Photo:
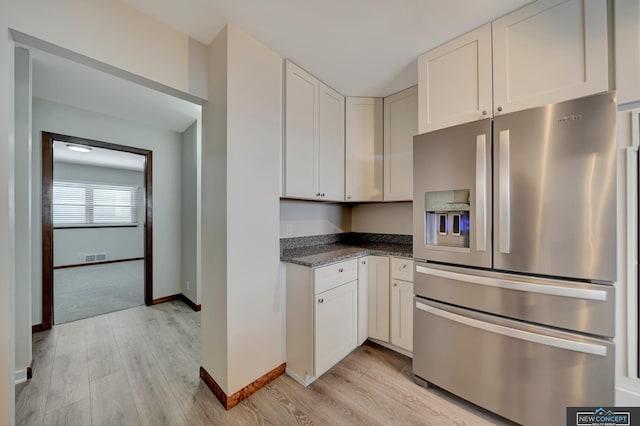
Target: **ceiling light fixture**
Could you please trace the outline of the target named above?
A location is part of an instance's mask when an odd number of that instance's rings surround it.
[[[66,147],[71,150],[77,152],[84,153],[88,153],[92,151],[92,148],[84,146],[75,145],[69,144],[67,144]]]

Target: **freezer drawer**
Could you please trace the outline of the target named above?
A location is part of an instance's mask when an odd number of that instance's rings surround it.
[[[511,420],[528,425],[565,424],[566,406],[609,406],[614,404],[614,346],[610,341],[591,338],[522,323],[416,298],[414,312],[414,348],[413,373],[418,377]]]
[[[615,327],[615,291],[614,286],[547,279],[445,266],[416,263],[414,281],[416,295],[426,298],[476,310],[549,326],[601,336],[614,337]]]

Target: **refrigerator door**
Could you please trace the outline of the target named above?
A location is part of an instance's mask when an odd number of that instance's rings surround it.
[[[418,378],[438,386],[484,408],[514,421],[528,426],[565,424],[567,406],[606,406],[614,404],[614,376],[615,346],[611,341],[578,335],[458,308],[416,297],[414,304],[414,349],[413,372]]]
[[[495,269],[560,277],[569,277],[595,281],[614,282],[616,277],[616,104],[614,91],[496,117],[493,124],[494,138],[494,222],[495,232],[493,255]]]
[[[414,258],[461,265],[491,268],[491,119],[485,119],[474,122],[415,136],[413,156],[414,160]]]

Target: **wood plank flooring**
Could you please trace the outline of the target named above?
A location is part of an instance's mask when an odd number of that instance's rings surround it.
[[[226,411],[199,377],[200,355],[200,315],[179,301],[149,307],[139,307],[57,326],[51,330],[34,334],[33,341],[35,366],[33,379],[16,387],[16,411],[17,425],[94,425],[376,425],[483,425],[508,424],[501,419],[436,388],[423,389],[413,383],[411,375],[411,359],[371,343],[366,343],[306,389],[284,375],[231,410]]]

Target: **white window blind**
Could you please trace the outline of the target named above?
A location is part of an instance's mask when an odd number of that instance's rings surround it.
[[[112,185],[67,181],[53,181],[53,227],[77,227],[137,225],[137,190],[137,186],[125,185]]]

